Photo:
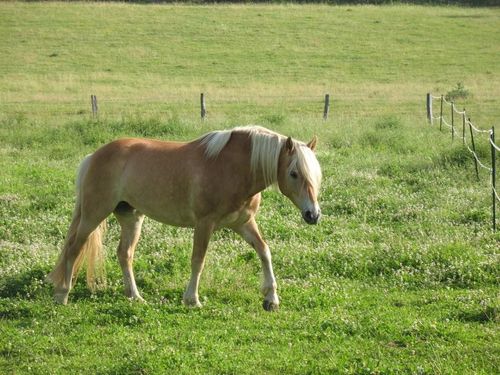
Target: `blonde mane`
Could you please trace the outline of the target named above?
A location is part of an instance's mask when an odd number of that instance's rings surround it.
[[[205,156],[208,158],[215,158],[219,154],[229,141],[233,132],[238,132],[247,133],[251,140],[251,169],[253,173],[258,169],[262,171],[266,185],[272,185],[278,183],[278,169],[280,152],[287,139],[287,137],[260,126],[248,126],[244,127],[238,127],[228,130],[210,132],[200,138],[201,143],[205,148]],[[314,154],[308,146],[300,141],[293,140],[295,151],[294,158],[288,167],[289,171],[294,168],[298,169],[308,183],[318,192],[321,180],[321,170],[318,162]]]

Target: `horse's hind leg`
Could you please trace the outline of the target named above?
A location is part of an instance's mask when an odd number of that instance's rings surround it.
[[[99,220],[92,224],[86,221],[81,221],[76,225],[76,232],[70,233],[58,265],[53,272],[55,285],[54,298],[58,303],[66,304],[67,302],[69,293],[73,285],[75,277],[81,264],[84,255],[84,250],[88,250],[91,246],[99,246],[100,244],[95,241],[93,232],[96,230],[100,231],[99,224]]]
[[[133,258],[135,249],[141,233],[142,224],[145,216],[124,202],[122,203],[115,209],[114,213],[121,227],[121,237],[117,252],[119,261],[123,274],[125,290],[125,295],[129,298],[141,301],[143,300],[138,291],[135,280],[133,269]]]

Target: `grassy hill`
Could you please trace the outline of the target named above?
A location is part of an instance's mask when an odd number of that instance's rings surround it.
[[[498,235],[490,231],[490,195],[486,171],[477,183],[470,155],[460,143],[425,122],[425,93],[445,94],[462,84],[470,95],[457,101],[480,127],[488,128],[498,120],[500,69],[498,58],[500,9],[466,9],[457,7],[280,5],[147,5],[67,3],[0,3],[0,373],[189,373],[494,373],[499,366]],[[230,231],[217,232],[211,243],[200,289],[204,309],[187,311],[180,303],[188,275],[192,232],[146,220],[136,255],[135,267],[138,285],[148,304],[131,303],[122,296],[121,274],[114,251],[118,242],[118,225],[112,217],[106,242],[108,287],[92,295],[80,279],[66,307],[52,304],[51,288],[42,281],[56,260],[73,210],[75,169],[83,156],[116,137],[131,136],[189,140],[211,130],[256,123],[303,140],[319,135],[318,157],[325,173],[321,201],[324,216],[320,226],[306,226],[290,203],[276,191],[266,191],[258,222],[270,247],[282,301],[281,311],[272,315],[262,310],[259,292],[260,265],[255,253]],[[199,93],[206,93],[208,112],[205,122],[199,119]],[[324,93],[330,93],[332,106],[328,121],[322,119]],[[90,94],[98,96],[99,118],[91,117]],[[488,161],[487,140],[477,140],[481,157]]]

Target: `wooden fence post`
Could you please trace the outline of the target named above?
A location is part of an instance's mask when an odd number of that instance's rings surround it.
[[[440,132],[442,129],[443,113],[443,95],[441,95],[440,112]]]
[[[325,95],[324,105],[324,109],[323,118],[325,121],[328,119],[330,103],[330,95],[328,94]]]
[[[92,111],[93,117],[96,118],[98,114],[98,110],[97,99],[95,95],[91,95],[91,99]]]
[[[477,155],[476,152],[474,138],[471,122],[469,117],[469,126],[471,138],[471,142],[473,150],[473,158],[475,165],[476,176],[478,181],[479,181],[478,163],[477,164],[476,155]]]
[[[431,93],[427,93],[427,102],[426,100],[427,108],[427,115],[428,121],[430,125],[433,125],[432,106],[432,98]]]
[[[200,98],[201,115],[201,119],[204,120],[206,116],[206,111],[205,98],[204,93],[201,93]]]
[[[491,173],[492,193],[492,228],[495,233],[496,230],[496,150],[494,146],[495,142],[495,138],[494,127],[492,127],[490,135],[491,151],[492,175]]]
[[[451,105],[451,121],[452,139],[452,143],[454,140],[454,135],[455,131],[454,126],[454,111],[455,111],[454,107],[454,103],[452,100]]]

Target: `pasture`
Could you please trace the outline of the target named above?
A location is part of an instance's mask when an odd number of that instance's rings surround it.
[[[462,83],[471,95],[457,101],[483,129],[498,124],[500,101],[500,8],[393,6],[253,5],[151,5],[0,2],[0,374],[36,373],[131,374],[177,373],[182,374],[305,374],[338,373],[493,374],[500,368],[498,235],[490,229],[490,194],[486,173],[476,182],[471,157],[460,141],[451,142],[450,135],[426,124],[425,93],[444,94]],[[147,304],[132,302],[123,297],[123,284],[115,250],[118,243],[118,223],[111,217],[105,242],[107,286],[92,295],[81,276],[66,306],[55,305],[45,276],[55,264],[72,216],[76,168],[83,157],[105,143],[124,135],[188,141],[212,130],[256,123],[307,142],[316,133],[319,139],[317,154],[324,173],[320,202],[324,216],[318,226],[307,226],[291,203],[277,191],[265,190],[258,222],[271,251],[282,305],[277,313],[263,311],[259,291],[261,268],[256,252],[230,231],[218,231],[211,241],[200,286],[202,309],[187,309],[180,301],[189,276],[192,230],[165,226],[146,218],[135,258],[136,282]],[[206,92],[208,115],[204,122],[199,119],[199,93]],[[331,110],[328,121],[322,119],[324,93],[330,93]],[[99,118],[91,118],[90,94],[99,97]],[[479,154],[488,157],[487,142],[478,140]]]

